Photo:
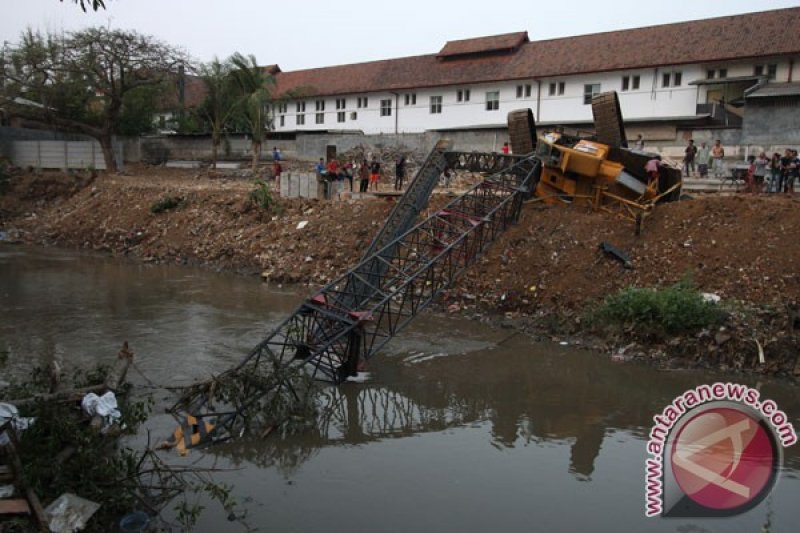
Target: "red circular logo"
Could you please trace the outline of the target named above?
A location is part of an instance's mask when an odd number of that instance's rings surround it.
[[[742,410],[725,407],[707,409],[690,419],[682,428],[673,442],[671,458],[672,469],[676,481],[683,493],[696,503],[708,509],[731,511],[740,507],[755,505],[763,498],[771,487],[777,461],[775,444],[771,435],[761,422]]]

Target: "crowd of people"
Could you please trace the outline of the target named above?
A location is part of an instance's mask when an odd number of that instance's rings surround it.
[[[314,168],[320,179],[326,183],[326,187],[330,190],[330,184],[334,182],[342,182],[346,179],[349,183],[350,192],[354,192],[354,179],[358,179],[359,193],[365,193],[371,191],[378,192],[380,179],[383,173],[381,163],[374,154],[370,160],[366,159],[359,161],[349,161],[342,163],[335,159],[331,159],[326,165],[322,157]],[[394,164],[394,191],[403,191],[407,170],[407,160],[405,155],[400,155]]]
[[[769,156],[763,152],[756,156],[752,155],[747,158],[747,171],[745,177],[746,191],[755,193],[760,192],[794,194],[794,181],[800,177],[800,161],[797,150],[787,148],[782,155],[776,152]],[[684,151],[683,166],[683,173],[686,178],[696,175],[702,178],[708,177],[710,167],[715,178],[722,179],[727,174],[724,162],[725,152],[720,140],[716,140],[713,146],[709,148],[703,141],[698,149],[694,142],[690,139]]]

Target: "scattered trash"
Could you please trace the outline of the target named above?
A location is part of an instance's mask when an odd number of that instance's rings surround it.
[[[120,531],[127,533],[139,533],[146,530],[149,524],[150,519],[148,515],[141,511],[134,511],[123,516],[119,523]]]
[[[102,420],[102,427],[104,431],[119,421],[121,417],[116,398],[111,390],[100,396],[94,393],[89,393],[82,399],[81,404],[84,411],[91,416],[99,416]]]
[[[191,415],[187,415],[184,423],[178,426],[173,433],[172,437],[158,445],[157,449],[169,449],[174,447],[178,451],[179,455],[184,456],[188,454],[188,449],[195,446],[206,443],[212,440],[212,433],[215,427],[211,422],[198,420],[198,418]]]
[[[718,295],[713,293],[701,293],[702,297],[705,302],[710,303],[716,304],[720,302],[722,298]]]
[[[611,256],[616,259],[620,261],[626,269],[632,269],[632,264],[629,256],[611,244],[606,241],[602,241],[599,246],[602,251],[606,254]]]
[[[88,521],[100,507],[100,504],[85,499],[70,493],[64,493],[58,498],[45,508],[45,513],[49,518],[49,528],[51,532],[58,533],[70,533],[83,529]]]
[[[0,485],[0,499],[9,498],[13,496],[15,491],[15,486],[8,484]]]
[[[300,230],[306,227],[308,223],[307,219],[302,221],[297,224],[296,230]]]
[[[11,419],[14,430],[19,433],[25,430],[33,424],[34,418],[19,417],[17,407],[11,404],[5,403],[0,403],[0,427]],[[10,440],[4,431],[0,435],[0,447],[6,446]]]

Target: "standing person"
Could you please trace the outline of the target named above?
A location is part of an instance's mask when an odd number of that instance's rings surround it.
[[[318,163],[314,167],[316,172],[321,175],[324,176],[326,173],[326,167],[323,158],[320,158]]]
[[[633,149],[637,151],[643,151],[644,147],[644,142],[642,134],[638,134]]]
[[[755,160],[755,169],[754,174],[755,178],[755,182],[759,192],[762,192],[764,189],[764,185],[766,181],[767,170],[770,162],[765,153],[761,152]]]
[[[724,174],[724,158],[725,154],[724,149],[721,144],[721,140],[717,139],[711,151],[713,162],[713,169],[715,177],[721,179]]]
[[[504,142],[503,146],[502,146],[501,150],[503,154],[509,154],[510,152],[509,142]]]
[[[367,193],[370,175],[368,162],[365,158],[359,167],[358,172],[360,184],[360,193]]]
[[[794,182],[800,173],[800,161],[797,150],[786,149],[787,158],[786,171],[784,181],[783,192],[790,196],[794,194]]]
[[[746,178],[746,185],[745,192],[756,193],[756,187],[755,176],[756,166],[755,162],[757,157],[751,155],[747,157],[748,168]]]
[[[686,148],[685,147],[684,166],[684,171],[685,177],[688,177],[695,172],[695,157],[697,152],[697,148],[694,144],[693,139],[690,139]]]
[[[400,192],[403,188],[403,181],[405,177],[406,167],[406,159],[405,155],[401,155],[397,161],[395,165],[395,180],[394,189]]]
[[[273,160],[276,161],[281,161],[282,158],[280,149],[276,147],[273,147]]]
[[[775,151],[770,159],[769,166],[771,178],[768,192],[773,193],[780,192],[782,184],[781,175],[781,155]]]
[[[707,146],[706,142],[701,142],[701,146],[698,150],[695,160],[697,164],[698,173],[701,178],[704,178],[708,176],[708,169],[711,158],[710,150]]]
[[[273,163],[273,178],[275,181],[279,181],[281,176],[282,170],[282,165],[281,165],[279,160],[275,160]]]
[[[374,191],[378,192],[378,182],[379,182],[381,166],[379,161],[377,160],[376,156],[373,156],[372,161],[370,165],[370,183],[373,187]]]
[[[352,161],[348,161],[344,166],[344,171],[346,179],[349,181],[350,189],[350,193],[354,192],[353,186],[354,172],[354,165]]]

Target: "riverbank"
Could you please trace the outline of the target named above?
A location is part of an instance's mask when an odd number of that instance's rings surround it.
[[[800,374],[797,306],[800,299],[800,243],[792,237],[800,224],[800,200],[785,197],[736,195],[732,196],[700,196],[688,201],[661,206],[647,219],[642,236],[635,236],[631,225],[605,214],[570,207],[554,208],[531,202],[524,207],[520,224],[506,232],[442,299],[443,309],[519,327],[540,336],[583,341],[623,359],[644,358],[663,366],[704,366],[791,376]],[[128,175],[79,178],[53,174],[14,177],[10,192],[0,199],[1,224],[10,239],[39,245],[89,249],[133,257],[144,262],[198,264],[221,270],[261,275],[268,282],[322,285],[342,273],[358,258],[394,205],[378,198],[345,201],[281,200],[274,209],[263,209],[250,199],[254,184],[244,179],[211,178],[193,171],[142,168]],[[630,329],[616,331],[586,320],[592,308],[624,287],[665,287],[689,278],[699,291],[718,296],[729,315],[723,325],[688,336],[659,336]],[[600,243],[610,243],[630,256],[632,269],[600,251]],[[170,197],[175,206],[154,213],[152,207]],[[441,205],[448,197],[437,193],[431,205]]]

